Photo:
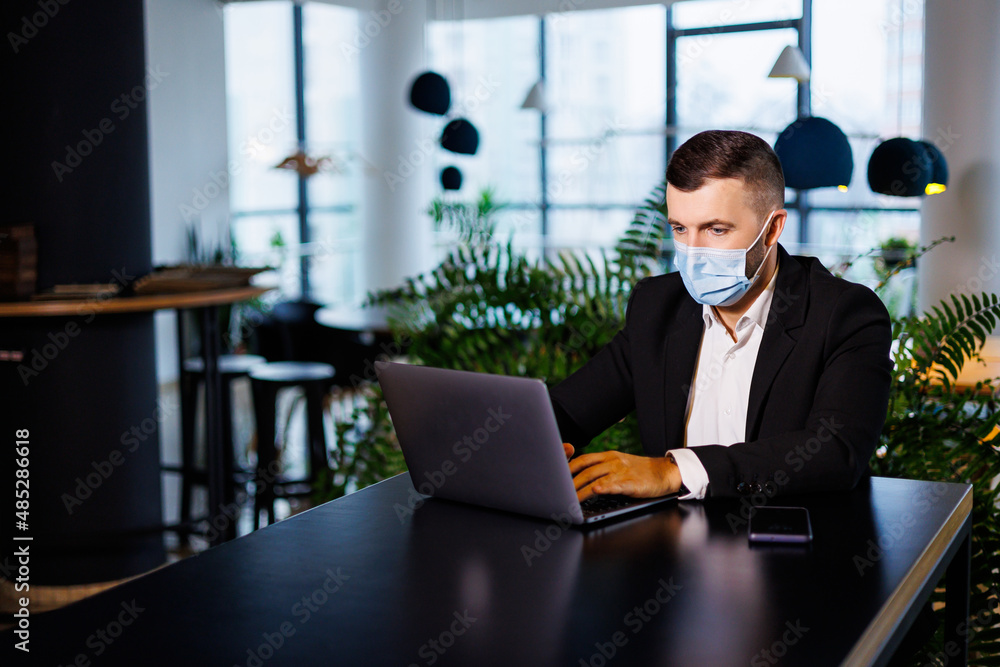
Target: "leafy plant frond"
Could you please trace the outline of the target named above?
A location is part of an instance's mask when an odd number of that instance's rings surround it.
[[[906,322],[906,336],[912,339],[915,350],[913,361],[918,374],[932,373],[949,390],[967,361],[976,358],[988,335],[995,328],[1000,315],[1000,299],[994,294],[984,293],[980,296],[954,295],[932,307],[932,312],[919,319],[911,319]]]

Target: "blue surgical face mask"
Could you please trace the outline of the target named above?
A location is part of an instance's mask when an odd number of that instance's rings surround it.
[[[749,248],[753,247],[762,236],[768,227],[774,212],[772,211],[761,231],[747,249],[720,249],[705,247],[691,247],[675,240],[675,265],[688,292],[698,303],[715,306],[728,306],[737,302],[757,280],[771,247],[768,249],[752,277],[746,277],[746,258]]]

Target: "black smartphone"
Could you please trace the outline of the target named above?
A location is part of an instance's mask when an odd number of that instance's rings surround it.
[[[808,510],[803,507],[788,507],[766,506],[756,508],[750,518],[748,530],[749,542],[804,543],[812,541],[812,530]]]

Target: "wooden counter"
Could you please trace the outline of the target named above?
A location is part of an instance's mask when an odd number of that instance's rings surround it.
[[[80,299],[54,300],[0,303],[0,317],[72,316],[77,315],[127,313],[150,311],[165,309],[183,309],[222,305],[248,300],[264,294],[274,288],[244,286],[240,287],[179,293],[139,295],[135,296]]]

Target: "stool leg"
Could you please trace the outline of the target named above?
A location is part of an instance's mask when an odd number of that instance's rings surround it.
[[[196,377],[191,374],[182,371],[180,379],[182,425],[181,444],[181,477],[180,522],[182,527],[178,534],[183,544],[187,544],[189,536],[188,525],[192,518],[192,509],[193,477],[195,469],[195,431],[198,382]]]
[[[257,431],[257,461],[255,482],[253,530],[259,529],[260,510],[267,508],[268,512],[269,522],[274,523],[274,496],[273,485],[276,480],[269,470],[276,458],[275,447],[275,431],[276,391],[269,383],[255,380],[252,384]]]
[[[329,463],[327,451],[323,421],[323,388],[321,383],[312,382],[305,385],[310,468],[308,478],[312,485],[316,483],[320,471],[329,467]]]
[[[235,483],[233,462],[234,456],[232,419],[233,421],[231,391],[232,393],[231,377],[223,378],[221,395],[222,445],[223,452],[221,472],[224,482],[222,503],[227,508],[233,508],[235,499],[234,488]],[[224,540],[228,541],[234,539],[237,534],[236,526],[238,515],[232,517],[226,526]]]

